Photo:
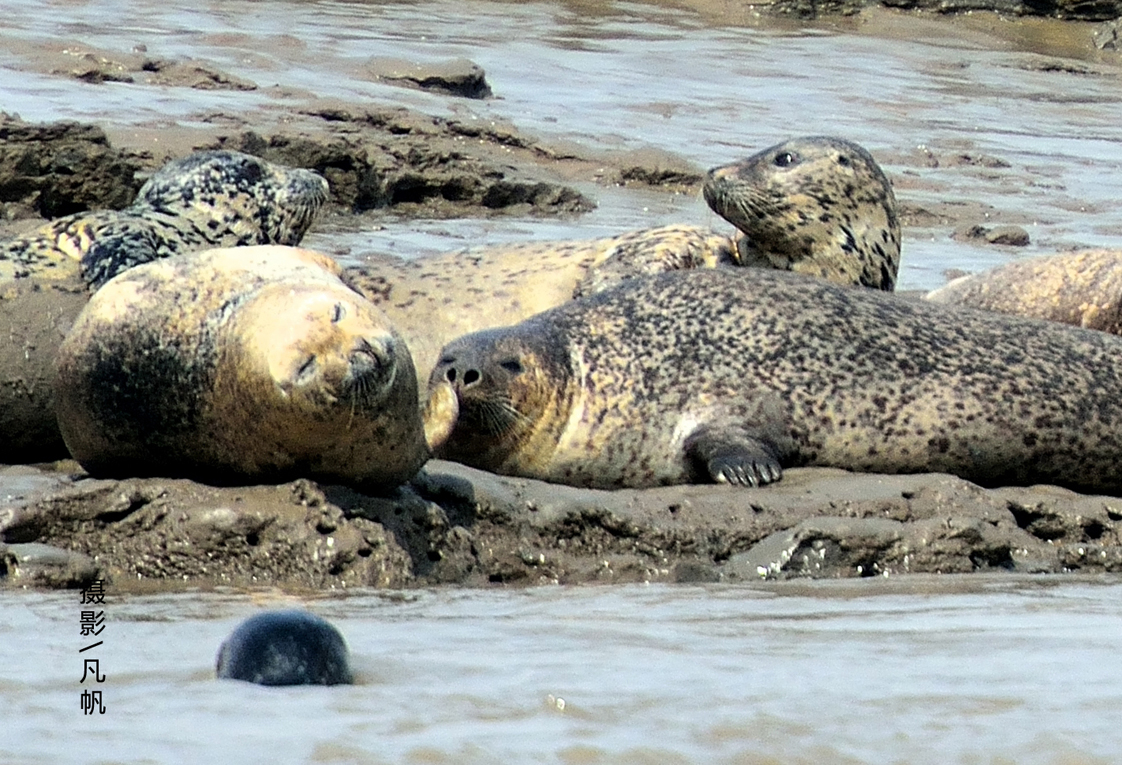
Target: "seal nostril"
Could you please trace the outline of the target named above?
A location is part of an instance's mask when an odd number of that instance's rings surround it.
[[[457,377],[457,373],[455,368],[449,368],[446,373],[446,377],[448,381],[454,383]]]
[[[476,370],[472,369],[465,372],[464,377],[464,381],[465,385],[470,385],[480,380],[480,373]]]

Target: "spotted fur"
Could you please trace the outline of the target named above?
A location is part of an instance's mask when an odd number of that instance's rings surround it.
[[[702,190],[710,207],[746,235],[739,242],[743,264],[794,271],[844,284],[855,284],[888,291],[894,290],[899,267],[901,234],[893,187],[869,152],[851,141],[830,137],[805,137],[786,141],[736,163],[712,169]]]
[[[438,455],[497,472],[604,489],[715,480],[752,486],[777,480],[783,467],[817,465],[884,473],[948,472],[984,485],[1053,483],[1079,490],[1119,495],[1122,483],[1122,338],[1043,321],[948,308],[779,272],[738,270],[729,272],[689,271],[644,278],[539,315],[518,325],[465,336],[446,346],[429,384],[453,384],[460,401],[460,418]]]
[[[123,270],[156,259],[212,247],[257,244],[297,245],[327,199],[327,181],[311,171],[278,166],[249,155],[225,150],[199,152],[166,165],[148,179],[133,204],[124,210],[81,213],[51,221],[29,236],[0,244],[0,281],[30,277],[64,279],[78,274],[92,287],[98,287]]]

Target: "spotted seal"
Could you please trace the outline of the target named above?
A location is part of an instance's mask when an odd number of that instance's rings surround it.
[[[216,249],[155,261],[126,271],[95,292],[59,349],[55,390],[59,426],[70,453],[93,475],[119,477],[154,475],[191,477],[211,484],[289,480],[301,476],[371,487],[395,485],[411,477],[429,455],[418,404],[418,385],[409,352],[382,312],[341,282],[337,265],[323,254],[278,245]]]
[[[496,472],[596,488],[643,487],[701,481],[756,485],[778,480],[784,467],[818,465],[867,472],[947,472],[984,485],[1053,483],[1080,490],[1119,495],[1122,485],[1122,338],[1042,321],[945,307],[870,290],[856,290],[779,271],[680,272],[641,279],[543,313],[516,326],[467,335],[446,346],[429,383],[454,385],[460,402],[459,420],[437,455]]]
[[[895,197],[890,182],[869,152],[854,142],[834,137],[817,136],[797,138],[780,143],[740,161],[709,170],[702,191],[710,207],[745,235],[739,242],[742,264],[794,271],[844,284],[855,284],[887,291],[894,290],[899,267],[901,232]]]
[[[1029,316],[1122,335],[1122,252],[1109,250],[1089,250],[1013,261],[988,271],[959,278],[924,296],[931,302],[975,308],[1015,315]]]
[[[216,678],[241,680],[267,686],[352,684],[354,680],[346,642],[337,629],[325,620],[305,611],[285,610],[260,613],[243,621],[221,645],[216,660]]]
[[[51,221],[28,236],[0,244],[0,281],[36,276],[49,279],[69,277],[76,272],[91,286],[99,286],[126,268],[174,254],[216,247],[256,244],[297,245],[327,199],[328,183],[314,172],[271,164],[254,156],[227,150],[200,151],[163,166],[144,183],[132,205],[122,210],[78,213]]]
[[[0,462],[47,460],[66,455],[58,430],[53,403],[53,359],[61,340],[86,302],[90,283],[95,287],[120,270],[145,261],[217,245],[260,243],[297,244],[326,200],[327,186],[323,178],[309,171],[283,167],[234,151],[202,151],[168,164],[148,178],[133,205],[124,210],[80,213],[50,222],[28,236],[0,243],[0,321],[6,329],[0,337],[0,432],[7,434],[0,446]]]
[[[432,368],[443,345],[456,337],[483,328],[512,324],[583,294],[591,294],[632,277],[678,269],[734,267],[740,263],[732,239],[692,225],[669,225],[598,239],[523,243],[463,250],[414,261],[388,256],[371,256],[367,265],[347,268],[343,279],[382,309],[406,339],[423,380]]]

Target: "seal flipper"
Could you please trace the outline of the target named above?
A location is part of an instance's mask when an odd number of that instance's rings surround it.
[[[776,451],[771,445],[738,429],[716,429],[703,427],[694,431],[684,442],[685,454],[697,475],[710,477],[714,482],[754,487],[761,486],[777,481],[781,478],[782,470]]]

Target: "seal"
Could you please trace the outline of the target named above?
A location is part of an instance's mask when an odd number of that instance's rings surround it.
[[[307,477],[377,489],[407,481],[428,457],[416,376],[407,347],[382,312],[341,282],[337,266],[326,255],[274,245],[211,250],[155,261],[126,271],[95,292],[59,349],[55,393],[60,431],[73,457],[95,477],[180,476],[217,484],[274,482]]]
[[[958,278],[926,295],[925,299],[931,302],[1039,318],[1122,335],[1122,252],[1109,250],[1088,250],[1014,261],[988,271]]]
[[[512,327],[484,331],[455,340],[444,349],[429,383],[452,384],[459,399],[459,419],[436,455],[500,473],[594,488],[639,487],[709,481],[755,486],[778,480],[784,467],[815,465],[882,473],[947,472],[986,486],[1050,482],[1074,489],[1118,495],[1122,482],[1122,338],[1038,320],[948,308],[870,290],[857,290],[780,271],[687,271],[638,279],[536,316]]]
[[[28,236],[0,244],[0,282],[34,276],[58,280],[78,273],[92,287],[100,286],[122,270],[146,262],[176,254],[216,247],[256,244],[297,245],[327,199],[328,183],[314,172],[274,165],[258,158],[231,150],[200,151],[164,166],[146,181],[133,204],[123,210],[78,213],[51,221]]]
[[[218,679],[241,680],[267,686],[354,684],[346,642],[338,630],[326,620],[304,611],[287,610],[260,613],[243,621],[220,646],[216,661],[216,675]]]
[[[297,244],[326,200],[327,185],[323,178],[309,171],[282,167],[234,151],[204,151],[167,164],[148,179],[132,206],[123,210],[80,213],[50,222],[31,235],[0,243],[0,321],[7,330],[0,337],[0,432],[7,434],[0,446],[0,462],[47,461],[67,454],[56,423],[53,396],[54,357],[60,343],[87,300],[90,285],[96,287],[118,271],[141,262],[219,245],[266,243]]]
[[[383,310],[406,340],[422,379],[426,379],[444,344],[463,334],[489,327],[509,325],[570,300],[575,296],[597,292],[634,276],[678,269],[737,267],[740,261],[731,238],[689,225],[670,225],[599,239],[523,243],[458,251],[414,261],[388,256],[372,256],[366,265],[345,269],[344,280]]]
[[[709,170],[702,190],[710,207],[745,235],[738,241],[742,264],[797,272],[843,284],[855,284],[887,291],[894,290],[899,269],[901,233],[896,201],[890,181],[870,154],[856,143],[836,137],[817,136],[797,138],[772,146],[741,161]]]

